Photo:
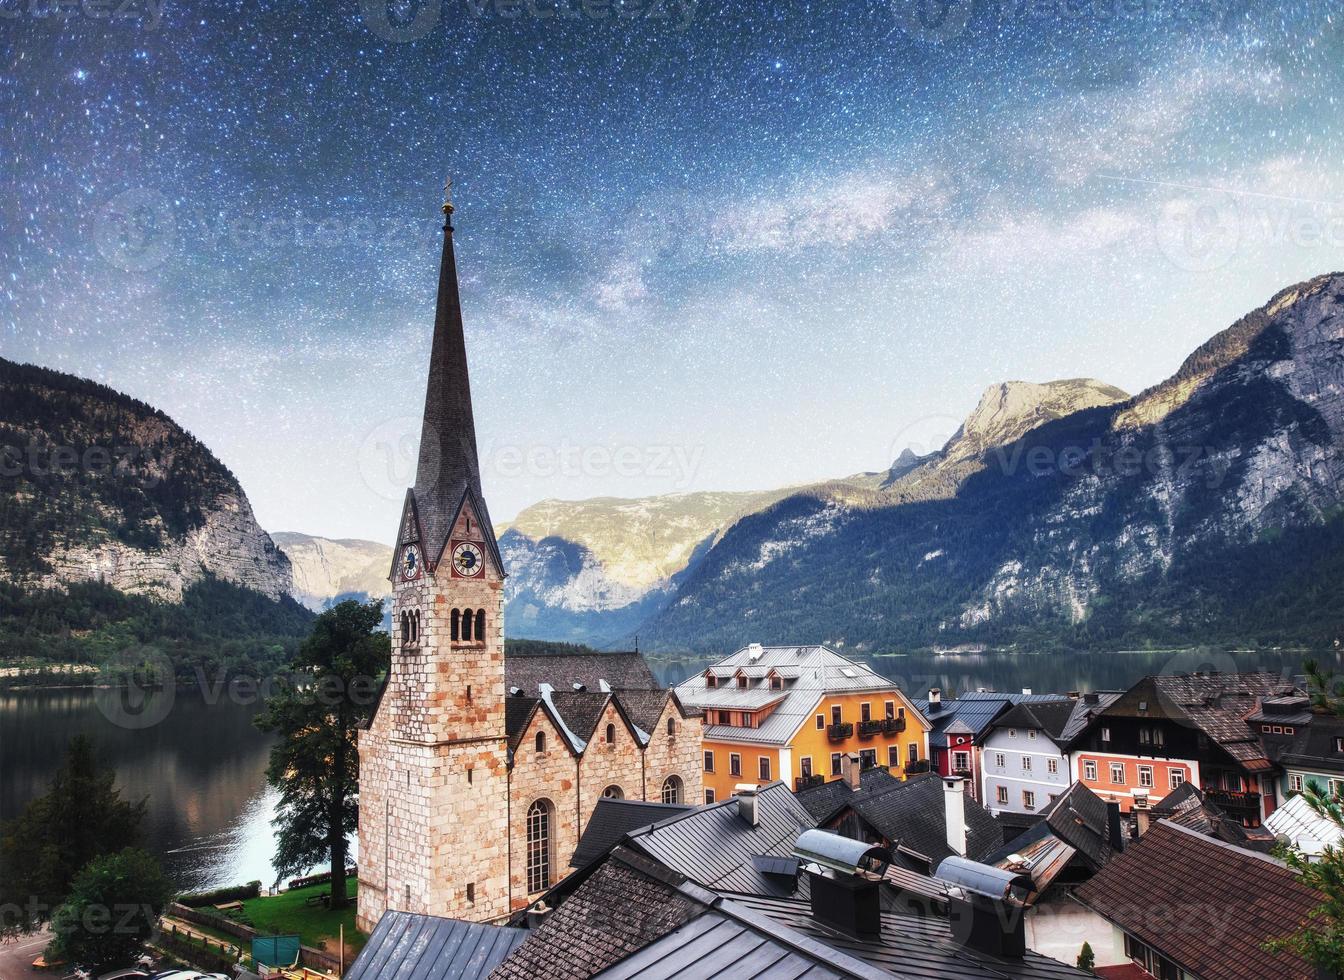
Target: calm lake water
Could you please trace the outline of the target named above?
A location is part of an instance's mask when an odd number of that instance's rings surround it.
[[[44,792],[64,744],[76,733],[91,736],[104,758],[115,767],[124,797],[149,799],[145,843],[160,856],[178,886],[193,889],[257,880],[272,884],[274,794],[267,789],[264,775],[271,739],[251,724],[260,706],[178,691],[166,712],[153,702],[147,711],[127,716],[109,692],[67,690],[0,693],[0,821],[16,816],[30,799]],[[960,692],[982,688],[1012,692],[1027,687],[1039,693],[1124,688],[1146,673],[1264,669],[1291,679],[1301,670],[1302,652],[1241,654],[1144,652],[1066,656],[983,654],[932,655],[861,658],[916,697],[934,686]],[[654,663],[655,672],[663,683],[675,683],[704,668],[708,658]],[[1329,651],[1316,659],[1344,674],[1344,652]]]
[[[144,831],[147,847],[161,856],[172,879],[183,889],[198,889],[254,880],[272,884],[276,875],[269,865],[274,840],[270,824],[276,796],[266,788],[265,771],[272,737],[256,730],[251,722],[260,706],[235,704],[223,697],[210,703],[194,692],[177,692],[162,720],[142,728],[127,727],[106,693],[87,690],[0,692],[0,821],[15,817],[32,797],[43,795],[66,741],[78,733],[91,737],[103,759],[118,771],[118,785],[125,799],[149,798]]]

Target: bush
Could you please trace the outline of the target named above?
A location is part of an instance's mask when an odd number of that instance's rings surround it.
[[[182,895],[176,901],[189,908],[199,908],[237,901],[243,901],[259,897],[261,889],[261,881],[253,881],[246,884],[222,888],[211,891]]]

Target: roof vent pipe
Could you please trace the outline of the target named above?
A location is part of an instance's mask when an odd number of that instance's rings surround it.
[[[941,703],[941,689],[937,688],[933,688],[929,690],[928,697],[928,702],[931,707],[939,706]]]
[[[743,783],[735,785],[734,794],[737,799],[738,811],[739,815],[749,825],[755,828],[759,824],[758,801],[758,787],[754,784]]]

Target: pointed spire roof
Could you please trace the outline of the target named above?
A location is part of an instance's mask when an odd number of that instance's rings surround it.
[[[446,199],[442,208],[445,218],[434,333],[414,494],[416,509],[425,538],[426,557],[437,562],[468,490],[473,496],[473,504],[490,545],[494,544],[493,529],[482,492],[453,240],[452,201]]]

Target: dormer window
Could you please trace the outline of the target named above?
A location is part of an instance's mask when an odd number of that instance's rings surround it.
[[[716,676],[712,674],[706,674],[706,686],[709,688],[716,688],[718,685],[718,681]]]
[[[771,677],[770,681],[770,685],[773,690],[783,690],[783,680],[780,676],[776,675]]]
[[[747,677],[743,675],[739,675],[737,679],[737,686],[744,689],[748,687],[748,681]]]

